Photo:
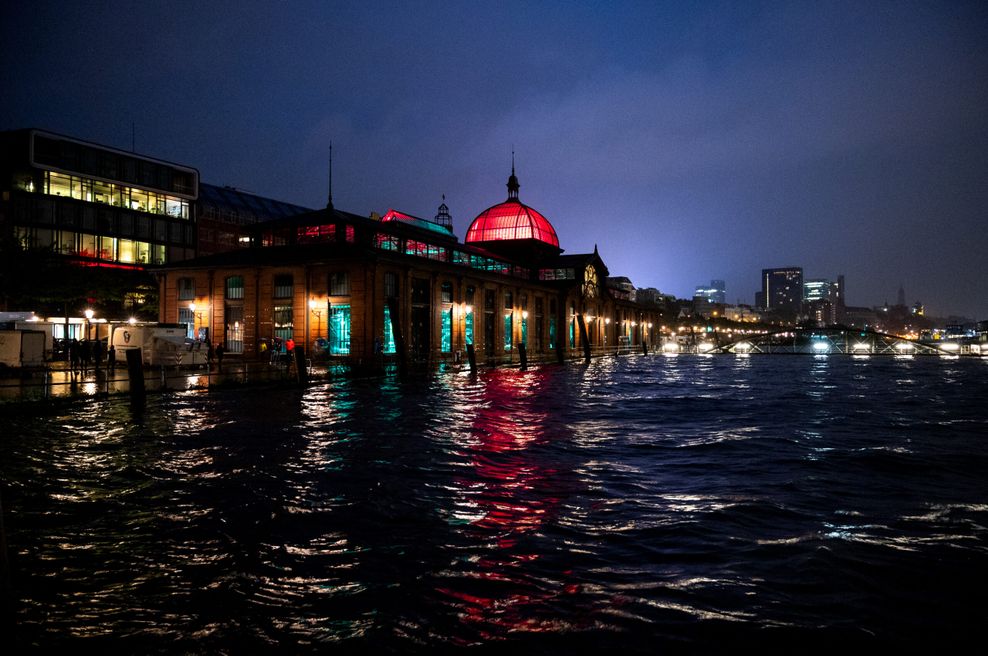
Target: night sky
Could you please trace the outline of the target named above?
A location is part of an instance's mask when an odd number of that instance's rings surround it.
[[[523,201],[548,216],[568,254],[599,249],[612,273],[684,298],[712,279],[726,279],[729,301],[753,302],[762,268],[798,265],[806,278],[846,276],[850,305],[894,304],[901,283],[909,303],[922,300],[930,314],[988,319],[988,3],[609,3],[482,3],[173,2],[5,2],[0,10],[0,60],[4,74],[0,129],[37,127],[129,150],[134,123],[137,152],[197,167],[202,180],[312,207],[325,206],[328,144],[334,141],[334,205],[360,215],[397,209],[431,219],[445,192],[459,237],[479,212],[504,199],[513,146]]]

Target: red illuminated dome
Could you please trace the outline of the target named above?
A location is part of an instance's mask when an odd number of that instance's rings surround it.
[[[490,242],[507,242],[520,245],[534,241],[546,245],[559,252],[559,242],[556,232],[548,220],[536,210],[521,203],[518,197],[519,184],[512,165],[512,172],[507,184],[509,192],[508,200],[485,210],[471,223],[464,240],[467,243],[475,243],[490,248],[496,246]]]

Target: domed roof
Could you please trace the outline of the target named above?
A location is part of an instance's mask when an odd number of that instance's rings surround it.
[[[521,203],[518,197],[519,184],[512,165],[512,172],[508,182],[509,196],[508,200],[484,210],[471,224],[464,239],[465,243],[477,242],[510,241],[533,239],[559,249],[558,235],[549,221],[536,210]]]

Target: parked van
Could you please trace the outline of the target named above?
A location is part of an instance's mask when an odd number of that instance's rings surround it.
[[[187,327],[183,324],[125,323],[112,323],[110,327],[109,344],[114,347],[116,362],[126,362],[128,349],[142,348],[143,364],[150,366],[184,366],[201,365],[207,363],[207,351],[204,345],[187,340]]]
[[[45,366],[45,331],[33,330],[0,330],[0,365],[13,368],[40,367]]]

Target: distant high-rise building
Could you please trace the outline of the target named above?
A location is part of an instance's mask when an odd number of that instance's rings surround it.
[[[834,286],[835,323],[846,324],[846,302],[845,277],[842,273],[837,276],[837,281]]]
[[[694,299],[701,298],[705,299],[709,302],[722,304],[726,303],[726,288],[725,281],[721,280],[711,280],[710,286],[699,285],[695,287]]]
[[[837,307],[836,303],[837,291],[837,284],[825,279],[812,279],[804,282],[803,289],[803,312],[822,326],[837,323]]]
[[[803,301],[812,303],[817,301],[832,300],[833,288],[832,283],[826,279],[811,279],[804,282],[803,287]]]
[[[904,289],[901,283],[897,295],[897,305],[901,307],[906,307],[906,297]]]
[[[762,269],[762,289],[764,309],[769,310],[797,313],[800,311],[803,294],[803,272],[801,267],[782,267],[784,268]]]

